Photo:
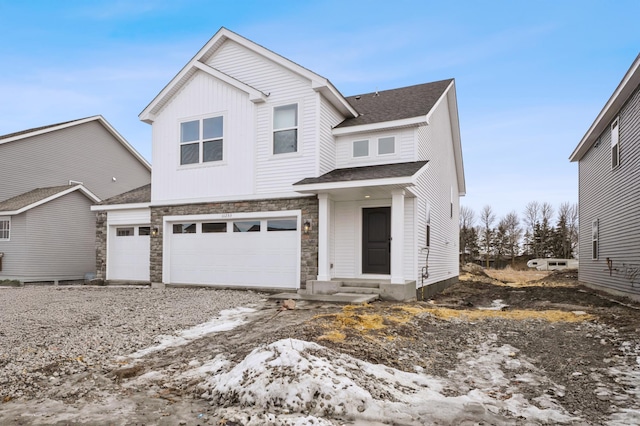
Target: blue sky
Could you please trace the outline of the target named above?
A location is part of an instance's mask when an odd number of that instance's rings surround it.
[[[568,162],[568,157],[640,51],[640,33],[637,22],[640,11],[639,1],[425,1],[244,1],[240,0],[130,1],[10,1],[0,1],[0,134],[98,114],[103,115],[141,154],[150,159],[151,127],[139,121],[137,115],[222,25],[328,78],[345,96],[451,78],[456,80],[467,189],[461,203],[478,212],[488,203],[499,217],[513,210],[520,214],[529,201],[548,202],[556,207],[563,202],[577,202],[577,164]]]

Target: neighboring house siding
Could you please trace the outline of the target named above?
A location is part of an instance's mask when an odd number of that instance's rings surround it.
[[[640,245],[638,237],[640,229],[640,92],[637,88],[633,95],[619,113],[619,129],[620,165],[612,171],[611,164],[611,125],[600,135],[600,139],[585,155],[579,162],[579,213],[581,225],[579,252],[580,258],[579,279],[585,283],[607,287],[618,292],[640,294]],[[599,220],[599,250],[598,259],[592,259],[592,221]],[[611,273],[607,265],[607,257],[613,262]]]
[[[320,109],[319,132],[319,165],[318,176],[326,173],[336,168],[336,143],[332,133],[332,129],[343,120],[342,115],[324,98],[320,95]]]
[[[428,169],[419,179],[414,191],[420,195],[420,201],[417,210],[417,220],[418,226],[416,234],[418,259],[417,264],[418,273],[426,265],[428,256],[428,278],[423,281],[425,285],[445,280],[459,275],[458,255],[459,247],[459,196],[451,129],[447,99],[445,98],[432,113],[430,123],[426,128],[420,128],[417,132],[419,139],[418,151],[420,156],[419,160],[429,160]],[[426,244],[426,226],[428,210],[430,213],[431,232],[429,250],[423,249]],[[451,200],[453,200],[453,215],[451,215]],[[421,286],[420,278],[417,285]]]
[[[11,217],[10,241],[0,241],[0,252],[5,254],[2,260],[2,271],[0,271],[0,280],[18,278],[25,267],[25,255],[27,251],[27,242],[25,237],[27,229],[26,213]]]
[[[336,137],[336,167],[341,168],[405,162],[416,161],[415,141],[416,141],[416,128],[403,128],[405,129],[386,130],[375,132],[360,133],[352,135],[345,135]],[[391,136],[395,138],[395,151],[393,154],[377,155],[378,139]],[[369,156],[353,158],[353,141],[369,140]]]
[[[60,279],[82,279],[86,273],[95,271],[95,215],[90,212],[91,201],[79,192],[75,191],[26,212],[26,226],[28,230],[28,244],[25,256],[25,264],[29,266],[23,273],[24,279],[29,281]]]
[[[71,180],[79,181],[102,200],[148,183],[150,179],[150,171],[145,167],[118,141],[99,122],[91,121],[86,123],[40,135],[5,143],[0,143],[0,156],[2,163],[0,170],[0,200],[4,200],[41,187],[65,185]]]
[[[254,137],[254,106],[248,99],[247,94],[200,71],[199,70],[165,108],[159,114],[153,125],[153,154],[154,172],[152,178],[152,199],[156,202],[175,200],[200,199],[222,196],[249,194],[253,193]],[[180,166],[180,122],[218,115],[223,115],[223,161]]]

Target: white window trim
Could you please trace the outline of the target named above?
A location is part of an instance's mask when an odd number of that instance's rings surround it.
[[[387,157],[396,156],[397,154],[397,139],[396,135],[391,135],[387,136],[380,136],[376,138],[376,152],[378,157]],[[394,142],[393,148],[394,148],[393,152],[389,153],[381,154],[380,151],[380,140],[386,138],[393,138]]]
[[[620,165],[620,154],[619,121],[619,117],[615,117],[617,118],[612,122],[611,127],[611,166],[612,170],[618,168]],[[614,148],[615,147],[617,148],[614,154]],[[616,161],[614,165],[614,155]]]
[[[227,124],[227,115],[226,110],[222,112],[217,112],[212,114],[202,115],[180,119],[177,126],[178,132],[177,160],[179,169],[189,169],[194,168],[218,166],[227,164],[227,147],[228,147],[226,134]],[[204,146],[203,134],[204,130],[203,121],[210,118],[215,118],[221,116],[223,121],[222,138],[210,139],[206,141],[222,139],[222,160],[203,162]],[[181,142],[180,137],[181,127],[182,123],[192,122],[190,121],[199,121],[199,137],[198,141],[184,142],[186,143]],[[181,164],[181,145],[198,143],[198,163]]]
[[[281,103],[272,106],[271,110],[270,123],[271,130],[270,137],[270,146],[271,158],[279,159],[283,158],[301,156],[302,154],[302,121],[301,119],[302,101],[289,101]],[[296,151],[283,153],[275,153],[275,132],[278,131],[292,130],[293,129],[297,129]],[[274,126],[275,110],[280,107],[290,106],[291,105],[296,105],[296,110],[297,118],[296,116],[297,126],[276,129]]]
[[[11,218],[10,216],[8,217],[0,217],[0,222],[7,222],[8,224],[8,237],[6,238],[4,238],[0,236],[0,241],[10,241],[11,239]]]

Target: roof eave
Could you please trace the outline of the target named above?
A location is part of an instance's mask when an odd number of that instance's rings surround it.
[[[332,129],[332,135],[337,136],[346,135],[359,133],[394,129],[408,127],[414,127],[428,124],[427,116],[417,116],[419,117],[414,117],[397,120],[380,122],[358,125],[342,127],[337,127]]]
[[[449,114],[451,121],[451,126],[456,172],[458,187],[458,192],[460,196],[466,195],[466,185],[461,141],[461,137],[457,101],[457,97],[455,87],[455,79],[451,83],[444,93],[448,95]],[[433,107],[431,111],[435,109]]]
[[[640,54],[639,54],[607,102],[568,159],[572,162],[580,161],[592,146],[609,124],[615,117],[640,84]]]
[[[139,209],[150,208],[151,203],[149,201],[144,203],[129,203],[105,205],[94,205],[90,207],[91,211],[105,211],[126,210]]]
[[[11,211],[0,211],[0,216],[13,216],[18,215],[39,206],[47,203],[70,193],[78,190],[82,192],[85,196],[95,203],[97,203],[101,201],[99,197],[98,197],[82,185],[77,185],[66,189],[30,204],[23,207],[19,209]]]

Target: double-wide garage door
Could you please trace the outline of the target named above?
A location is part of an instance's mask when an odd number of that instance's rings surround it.
[[[300,236],[297,218],[278,218],[276,219],[249,219],[170,223],[169,247],[164,248],[169,250],[169,282],[173,284],[234,285],[252,287],[285,288],[299,288],[299,258]]]

